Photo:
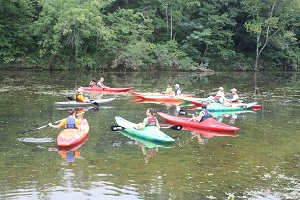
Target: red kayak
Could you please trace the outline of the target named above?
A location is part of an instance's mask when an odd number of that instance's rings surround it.
[[[200,122],[189,122],[190,118],[181,117],[173,116],[160,112],[156,113],[165,120],[173,124],[176,124],[193,128],[209,130],[215,131],[230,132],[234,132],[238,130],[240,130],[240,128],[231,126],[223,123],[218,122],[218,121],[213,118],[206,119],[205,121],[198,123]]]
[[[182,131],[183,130],[186,130],[194,132],[198,134],[200,134],[204,136],[206,138],[212,138],[216,136],[219,137],[235,137],[239,136],[239,134],[230,132],[226,132],[214,131],[208,130],[198,129],[187,127],[183,127]]]
[[[133,89],[133,87],[125,88],[102,88],[95,86],[93,87],[82,87],[82,89],[86,92],[110,92],[114,93],[121,92],[127,92]]]
[[[89,130],[89,125],[86,119],[81,119],[80,125],[79,125],[78,129],[65,129],[60,132],[57,138],[57,146],[60,147],[70,147],[79,143],[87,138]]]

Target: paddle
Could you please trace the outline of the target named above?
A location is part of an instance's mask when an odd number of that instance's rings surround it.
[[[180,110],[179,113],[181,115],[193,115],[194,117],[194,114],[191,114],[183,110]]]
[[[183,128],[182,125],[174,125],[170,127],[160,127],[163,128],[175,130],[181,130]],[[126,129],[125,127],[119,126],[111,126],[111,130],[114,131],[118,131]]]
[[[29,130],[22,133],[23,134],[34,131],[37,131],[48,126],[49,125],[45,125],[34,129]],[[58,123],[62,121],[63,121],[63,119],[58,121],[57,121],[52,124]]]
[[[29,130],[22,133],[23,134],[34,131],[37,131],[48,126],[49,125],[45,125],[34,129]],[[65,119],[62,119],[53,123],[52,124],[58,123],[64,120]],[[76,116],[84,114],[86,112],[81,112],[83,113],[76,114]]]

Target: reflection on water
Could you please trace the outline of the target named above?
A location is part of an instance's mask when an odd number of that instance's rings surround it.
[[[147,163],[157,154],[158,150],[158,148],[173,148],[175,147],[171,144],[167,144],[156,142],[151,141],[146,139],[144,139],[128,133],[124,131],[119,131],[121,134],[134,141],[135,141],[134,144],[136,144],[141,150],[144,156],[145,163]],[[121,142],[114,142],[113,145],[116,146],[120,146],[121,144]]]
[[[51,138],[56,138],[57,134],[46,128],[28,133],[25,138],[21,133],[34,127],[38,127],[65,118],[66,112],[57,111],[54,102],[63,101],[81,85],[85,85],[97,72],[29,72],[24,71],[17,73],[3,70],[0,81],[0,122],[0,150],[1,154],[0,169],[0,199],[215,199],[227,199],[233,197],[237,199],[300,199],[299,145],[300,139],[299,109],[300,89],[299,73],[272,72],[242,73],[217,73],[203,77],[196,73],[166,72],[134,73],[102,73],[108,85],[115,87],[127,87],[134,86],[134,90],[146,92],[161,92],[167,82],[178,82],[185,91],[201,98],[215,94],[215,88],[220,87],[220,79],[225,89],[236,87],[241,97],[248,102],[256,101],[263,105],[263,109],[254,113],[238,113],[234,123],[242,129],[237,132],[238,136],[221,136],[188,130],[177,131],[169,129],[163,131],[177,141],[169,148],[151,146],[133,141],[117,132],[113,132],[109,129],[114,123],[114,116],[119,115],[138,121],[144,114],[149,105],[158,111],[162,111],[174,115],[176,107],[151,102],[137,104],[130,101],[131,95],[106,94],[101,98],[116,98],[109,109],[101,108],[96,112],[92,110],[85,111],[85,118],[90,122],[90,138],[79,150],[81,155],[72,162],[68,162],[56,151],[48,151],[49,148],[57,148],[54,141],[50,142]],[[146,154],[150,156],[146,165],[141,144],[144,146]],[[231,113],[230,116],[223,116],[222,122],[230,124]],[[192,109],[186,106],[186,110]]]

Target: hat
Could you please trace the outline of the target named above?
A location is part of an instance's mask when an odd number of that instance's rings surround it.
[[[225,89],[222,87],[217,88],[223,91]]]
[[[81,87],[80,89],[79,87],[78,92],[80,92],[80,93],[84,91]]]
[[[233,92],[236,92],[238,90],[234,88],[229,91]]]
[[[175,84],[174,86],[179,88],[181,86],[179,84]]]

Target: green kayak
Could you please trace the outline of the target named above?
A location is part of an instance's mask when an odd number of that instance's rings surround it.
[[[175,146],[171,144],[158,142],[151,141],[140,137],[138,137],[132,134],[128,133],[125,131],[117,131],[119,132],[123,135],[129,138],[134,141],[142,143],[144,147],[151,148],[159,147],[162,148],[174,148]]]
[[[136,124],[131,122],[119,116],[115,116],[115,119],[118,125],[125,128],[124,131],[126,131],[126,132],[136,136],[139,137],[156,142],[168,143],[172,142],[176,141],[161,131],[155,126],[146,126],[144,129],[140,130],[134,128],[132,128],[138,124]]]

